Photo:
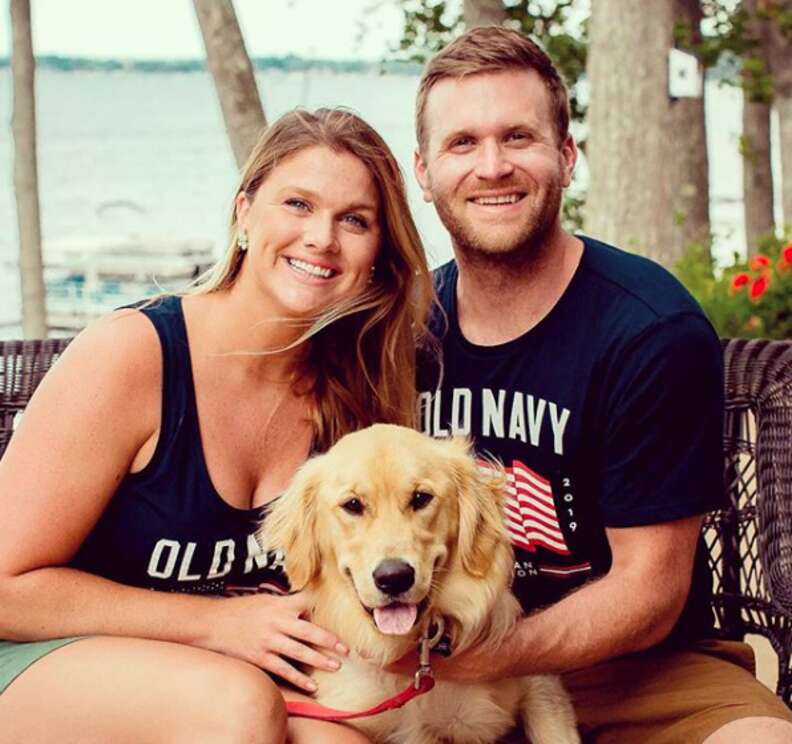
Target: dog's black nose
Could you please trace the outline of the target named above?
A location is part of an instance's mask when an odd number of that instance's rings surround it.
[[[397,559],[385,559],[375,569],[372,573],[376,587],[388,595],[395,596],[408,590],[413,586],[415,579],[415,572],[412,566],[401,560]]]

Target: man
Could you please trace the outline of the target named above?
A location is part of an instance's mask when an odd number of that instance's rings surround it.
[[[712,629],[707,570],[699,535],[703,513],[717,506],[721,495],[722,368],[718,338],[693,299],[667,271],[647,260],[561,229],[561,195],[570,182],[577,155],[569,124],[568,92],[551,61],[536,45],[517,32],[489,26],[471,30],[428,63],[418,92],[416,174],[426,200],[433,202],[452,239],[456,259],[435,272],[442,307],[436,325],[443,344],[443,365],[424,368],[421,399],[421,427],[430,434],[470,433],[479,451],[498,455],[509,473],[507,525],[516,553],[514,590],[528,613],[503,648],[480,648],[437,664],[437,675],[462,681],[547,672],[561,672],[574,700],[581,728],[599,742],[764,742],[792,742],[792,717],[786,707],[745,669],[752,664],[750,649],[742,644],[702,641]]]

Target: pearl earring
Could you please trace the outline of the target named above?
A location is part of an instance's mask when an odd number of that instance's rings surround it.
[[[249,244],[248,237],[246,231],[243,229],[241,229],[237,239],[237,244],[240,251],[244,252],[248,250]]]

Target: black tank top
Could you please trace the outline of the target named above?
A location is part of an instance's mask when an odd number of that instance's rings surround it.
[[[155,326],[162,347],[163,365],[161,429],[153,457],[141,472],[126,475],[102,516],[69,565],[121,583],[158,590],[208,594],[232,594],[257,591],[287,592],[289,586],[282,569],[282,556],[264,551],[254,536],[259,522],[266,515],[266,508],[238,509],[225,502],[214,488],[207,469],[201,441],[187,335],[180,297],[167,297],[141,310]]]

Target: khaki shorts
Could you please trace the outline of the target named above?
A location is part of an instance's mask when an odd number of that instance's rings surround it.
[[[687,650],[655,649],[623,657],[583,670],[562,675],[563,681],[573,700],[584,741],[599,744],[699,744],[709,735],[730,721],[753,716],[767,716],[792,721],[792,711],[770,690],[755,679],[755,662],[752,648],[744,643],[711,640],[699,642]]]

